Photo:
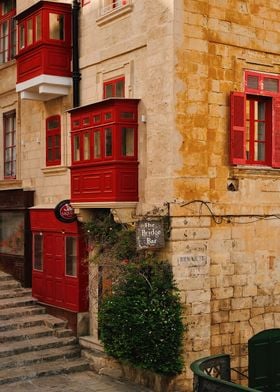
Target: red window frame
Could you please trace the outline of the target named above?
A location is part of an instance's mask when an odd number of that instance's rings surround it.
[[[235,165],[270,166],[276,168],[280,168],[280,75],[261,73],[250,71],[245,71],[245,92],[232,92],[230,100],[230,164]],[[254,113],[260,106],[265,107],[265,114],[262,125]],[[262,136],[263,141],[255,135],[259,132],[259,137],[262,131],[259,130],[265,125],[265,137]],[[262,143],[263,154],[256,158],[256,152]],[[248,108],[251,107],[251,114],[248,115]]]
[[[90,0],[82,0],[82,7],[90,3]]]
[[[16,14],[16,0],[2,0],[0,3],[0,64],[6,63],[14,58],[16,54],[16,23],[14,17]],[[10,3],[11,7],[5,14],[4,9],[4,4]]]
[[[47,118],[46,121],[46,166],[55,166],[61,164],[61,120],[59,115],[55,115]],[[57,126],[55,126],[56,124],[57,122]]]
[[[16,178],[16,111],[10,111],[12,112],[5,113],[3,117],[4,141],[4,179],[12,179]]]
[[[124,77],[121,77],[107,81],[106,80],[103,84],[103,99],[115,97],[125,97],[125,79]],[[122,83],[123,84],[121,94],[117,95],[117,85],[118,83]],[[112,94],[110,95],[107,94],[107,91],[106,91],[109,86],[111,86],[112,90]]]
[[[35,14],[24,20],[19,24],[18,29],[18,51],[20,51],[26,48],[31,46],[36,43],[42,40],[43,30],[42,32],[43,20],[43,16],[41,11],[40,11]],[[31,22],[32,29],[32,33],[31,42],[29,42],[28,35],[28,23]],[[40,36],[37,37],[37,22],[39,16],[40,18],[41,27]],[[21,34],[22,32],[23,36],[22,38]]]

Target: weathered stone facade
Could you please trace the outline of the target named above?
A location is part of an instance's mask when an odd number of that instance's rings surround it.
[[[185,372],[178,378],[176,390],[192,391],[192,374],[189,368],[191,362],[201,357],[218,353],[229,353],[232,357],[232,365],[242,370],[247,368],[247,341],[255,334],[265,329],[280,327],[280,243],[278,236],[280,209],[280,171],[269,167],[247,166],[231,166],[229,162],[229,97],[231,91],[244,91],[244,71],[249,70],[280,75],[279,45],[280,39],[280,5],[278,0],[134,0],[126,13],[115,13],[108,17],[99,17],[100,1],[92,1],[80,8],[80,37],[81,106],[102,100],[103,82],[121,75],[125,76],[125,97],[139,98],[139,201],[136,212],[139,217],[156,207],[161,208],[166,202],[170,204],[171,226],[171,239],[162,253],[171,260],[185,310],[185,322],[187,329],[184,342]],[[14,61],[0,66],[0,115],[16,108],[17,115],[18,175],[16,180],[3,180],[3,155],[0,164],[0,189],[21,188],[35,190],[35,204],[50,207],[70,196],[69,167],[71,163],[69,110],[72,105],[71,96],[56,99],[46,102],[22,101],[15,92],[16,65]],[[45,119],[58,112],[62,116],[62,163],[60,168],[45,168]],[[33,0],[20,0],[18,6],[18,13],[34,4]],[[96,313],[92,310],[91,335],[97,337]],[[4,132],[0,122],[0,134]]]

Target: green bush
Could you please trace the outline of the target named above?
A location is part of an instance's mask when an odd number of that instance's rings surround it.
[[[99,310],[99,319],[100,337],[106,352],[116,358],[130,363],[138,367],[151,370],[157,373],[168,375],[174,375],[180,373],[183,367],[183,362],[181,354],[181,349],[183,333],[182,310],[177,289],[173,280],[172,271],[168,262],[158,260],[151,256],[143,260],[139,260],[122,267],[120,276],[114,284],[112,293],[103,298]]]

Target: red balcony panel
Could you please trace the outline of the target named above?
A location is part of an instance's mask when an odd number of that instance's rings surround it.
[[[43,55],[40,51],[36,53],[30,53],[23,57],[22,59],[17,65],[18,82],[21,82],[30,79],[43,73]]]
[[[64,50],[60,47],[56,48],[50,46],[46,48],[44,55],[45,59],[44,64],[45,62],[45,69],[43,69],[43,73],[51,75],[71,77],[72,76],[71,69],[71,50]]]
[[[96,166],[93,165],[86,168],[82,168],[76,167],[71,169],[71,187],[72,191],[71,198],[71,202],[114,201],[138,201],[138,166],[137,162],[132,162],[128,165],[127,163],[116,163],[104,166],[100,165]],[[79,181],[79,189],[74,185]]]

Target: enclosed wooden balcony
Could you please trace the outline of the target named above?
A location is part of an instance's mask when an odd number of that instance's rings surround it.
[[[137,110],[139,99],[111,98],[93,104],[71,110],[71,126],[72,154],[71,177],[71,203],[96,202],[129,202],[138,200],[138,163],[137,159],[138,133],[138,114]]]
[[[71,5],[46,1],[40,1],[16,16],[18,24],[18,53],[16,57],[17,63],[17,78],[16,91],[21,93],[21,98],[46,101],[60,96],[67,95],[72,84],[71,69]]]

